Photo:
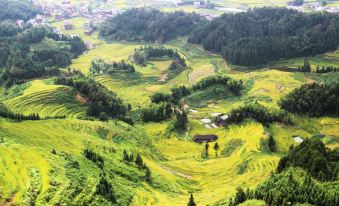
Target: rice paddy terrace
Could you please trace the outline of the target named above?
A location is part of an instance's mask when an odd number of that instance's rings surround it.
[[[280,66],[295,66],[303,63],[303,58],[275,62],[260,69],[252,70],[229,65],[218,55],[206,52],[200,46],[188,44],[185,38],[169,41],[164,46],[178,51],[187,61],[187,69],[174,75],[168,75],[169,60],[149,61],[145,67],[134,65],[137,71],[131,74],[117,73],[111,75],[105,74],[93,76],[96,81],[115,93],[125,101],[132,104],[132,112],[137,113],[141,107],[150,105],[149,97],[156,92],[169,92],[171,88],[182,84],[190,86],[205,77],[216,75],[226,75],[235,79],[244,81],[246,91],[239,97],[228,94],[214,94],[214,88],[208,88],[185,97],[184,101],[189,113],[189,130],[184,133],[169,132],[172,120],[155,123],[147,123],[137,122],[135,126],[112,120],[107,122],[80,120],[86,113],[86,98],[69,87],[52,83],[54,79],[34,79],[22,85],[12,87],[8,90],[1,88],[1,101],[10,111],[27,115],[37,113],[42,117],[50,117],[65,116],[65,119],[53,119],[18,122],[0,118],[0,205],[83,205],[96,202],[95,189],[99,179],[100,171],[96,164],[83,156],[84,148],[91,148],[105,159],[105,173],[111,177],[119,205],[186,205],[190,193],[194,193],[195,200],[198,205],[226,205],[238,186],[253,188],[265,180],[276,168],[279,160],[288,150],[289,146],[299,144],[293,137],[308,138],[318,132],[325,134],[323,141],[328,147],[337,148],[339,139],[339,119],[330,117],[313,118],[303,117],[295,117],[296,125],[288,126],[277,123],[266,125],[253,121],[249,121],[227,127],[214,127],[203,119],[211,120],[218,114],[228,112],[249,102],[258,102],[270,108],[278,108],[278,101],[292,90],[306,83],[313,82],[339,82],[338,73],[328,74],[307,74],[269,69]],[[134,50],[145,44],[130,44],[119,42],[105,42],[94,35],[85,38],[96,42],[98,45],[73,61],[69,69],[78,70],[87,75],[93,59],[100,58],[110,61],[129,61]],[[153,180],[152,186],[141,180],[144,174],[134,164],[126,164],[123,160],[123,150],[136,155],[141,154],[145,162],[152,172]],[[219,137],[217,141],[220,147],[216,155],[210,143],[209,158],[204,157],[205,145],[192,141],[192,135],[212,133]],[[336,65],[339,61],[339,53],[336,51],[308,58],[312,65]],[[271,153],[266,144],[269,134],[275,137],[277,152]],[[263,201],[252,200],[241,205],[265,205]],[[76,26],[70,33],[78,33],[81,26]],[[76,19],[78,25],[82,24],[83,19]],[[103,206],[111,203],[102,201]],[[122,7],[124,1],[119,2]]]

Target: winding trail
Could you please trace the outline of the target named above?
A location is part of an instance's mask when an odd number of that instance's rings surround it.
[[[193,177],[191,176],[186,174],[173,170],[166,166],[159,164],[160,167],[168,172],[168,173],[176,175],[187,179],[191,179]]]

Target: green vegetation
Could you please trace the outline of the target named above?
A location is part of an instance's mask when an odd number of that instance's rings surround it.
[[[29,43],[29,56],[36,50],[40,51],[37,59],[46,69],[55,68],[57,73],[42,73],[37,76],[17,78],[10,84],[0,84],[0,101],[4,112],[0,114],[0,205],[129,205],[133,206],[150,205],[240,205],[244,206],[283,205],[337,205],[338,192],[337,180],[338,118],[332,113],[313,117],[296,112],[282,110],[279,103],[288,97],[290,93],[306,84],[317,82],[319,86],[336,85],[339,79],[334,69],[338,67],[339,60],[337,51],[311,56],[276,61],[271,63],[271,69],[265,68],[254,70],[229,64],[222,56],[205,51],[201,46],[187,42],[188,30],[204,24],[205,20],[196,14],[168,13],[139,9],[128,10],[133,6],[140,6],[141,2],[118,0],[101,2],[70,0],[77,9],[88,3],[92,10],[124,8],[126,12],[104,22],[105,30],[120,28],[107,36],[102,36],[96,31],[88,37],[83,34],[83,25],[88,19],[84,17],[71,17],[75,28],[66,31],[62,29],[63,21],[50,22],[65,35],[78,34],[85,41],[91,41],[95,47],[78,55],[72,52],[68,36],[66,40],[56,40],[48,36],[35,43]],[[24,27],[20,29],[10,21],[1,21],[0,26],[0,39],[14,38],[8,45],[15,45],[25,31],[38,28]],[[218,14],[223,12],[205,8],[194,8],[193,4],[171,8],[170,3],[149,0],[146,7],[155,6],[163,11],[183,10],[191,12],[197,11],[201,14]],[[242,4],[230,1],[219,1],[218,4],[246,8],[271,4],[282,6],[288,2],[284,0],[269,2],[261,0],[244,0]],[[212,134],[218,137],[216,142],[198,143],[192,138],[197,135]],[[270,27],[280,28],[291,20],[287,15]],[[308,89],[301,98],[307,102],[313,99],[313,89]],[[321,23],[332,16],[317,14]],[[297,72],[297,68],[305,63],[307,72]],[[302,37],[309,37],[309,30],[298,31]],[[324,29],[320,24],[313,28],[316,34]],[[118,39],[140,41],[140,43],[117,42]],[[253,34],[262,29],[248,26]],[[27,41],[35,41],[35,35],[28,35]],[[229,32],[219,30],[218,38]],[[114,27],[118,18],[121,23],[120,27]],[[324,65],[322,73],[315,68]],[[151,18],[148,14],[154,14],[161,18]],[[225,128],[215,120],[228,124]],[[297,28],[309,28],[310,25],[301,25]],[[196,18],[196,23],[186,25]],[[276,174],[277,167],[284,168]],[[2,72],[8,69],[0,66]],[[250,26],[255,22],[246,22]],[[82,48],[80,42],[76,48]],[[284,67],[292,70],[278,69]]]
[[[89,103],[87,114],[99,117],[99,115],[103,112],[109,115],[113,118],[116,118],[125,115],[127,111],[127,107],[120,98],[117,97],[116,94],[108,90],[103,86],[97,82],[90,78],[79,74],[69,78],[65,78],[61,77],[57,78],[55,82],[58,84],[67,85],[73,87],[82,94],[88,97]]]
[[[172,62],[170,66],[169,65],[169,70],[182,70],[186,67],[186,63],[184,59],[180,56],[180,54],[172,49],[168,49],[163,47],[156,48],[158,47],[154,47],[148,46],[150,47],[140,48],[139,50],[135,50],[134,55],[133,53],[133,58],[136,63],[143,66],[146,66],[146,61],[155,60],[157,60],[161,58],[166,58],[172,59]]]
[[[288,114],[284,112],[270,111],[266,108],[263,106],[259,104],[249,104],[251,105],[246,105],[242,107],[232,110],[227,120],[225,125],[235,123],[240,123],[245,120],[248,119],[253,119],[263,124],[267,124],[275,122],[279,122],[287,124],[292,124],[292,121]]]
[[[143,109],[142,112],[142,118],[144,122],[152,121],[159,122],[157,121],[162,121],[167,119],[172,116],[173,111],[172,107],[170,103],[162,103],[158,104],[152,104],[148,107]]]
[[[248,189],[244,192],[241,188],[237,188],[237,192],[233,202],[231,198],[229,205],[236,205],[243,202],[247,199],[261,199],[265,201],[267,205],[281,205],[303,203],[308,203],[314,205],[338,205],[338,186],[335,185],[338,177],[338,150],[327,150],[323,144],[319,139],[315,138],[306,140],[295,148],[290,149],[287,156],[283,157],[279,162],[277,170],[278,170],[278,174],[272,174],[271,177],[252,191]],[[335,181],[328,183],[319,183],[313,180],[312,176],[321,181]],[[304,171],[296,168],[292,170],[288,167],[300,167],[307,171],[306,175]]]
[[[290,149],[287,155],[280,160],[277,168],[278,172],[280,172],[289,167],[300,167],[304,169],[311,175],[321,181],[333,181],[337,180],[338,176],[338,160],[339,152],[336,150],[331,151],[331,150],[327,151],[326,147],[323,144],[319,139],[316,138],[312,139],[308,139],[296,147]]]
[[[231,14],[225,14],[220,17],[213,20],[209,23],[197,28],[197,30],[191,34],[189,41],[193,43],[202,43],[205,49],[210,51],[221,52],[223,57],[233,64],[255,66],[268,63],[270,61],[282,58],[288,58],[313,55],[336,49],[338,44],[339,35],[335,32],[337,29],[338,16],[327,13],[317,13],[307,14],[284,8],[256,8],[245,13]]]
[[[158,41],[159,42],[165,42],[176,37],[187,35],[189,33],[195,28],[198,23],[204,20],[200,15],[181,12],[167,13],[152,9],[134,8],[105,21],[99,29],[100,35],[108,39],[117,40],[140,41],[142,40],[150,42]]]
[[[39,77],[43,75],[55,75],[59,74],[59,67],[66,67],[71,63],[71,59],[79,55],[85,51],[85,45],[79,37],[70,37],[61,35],[61,36],[53,32],[51,28],[41,26],[37,27],[29,27],[25,29],[17,29],[17,32],[11,36],[0,38],[0,51],[1,55],[0,59],[1,77],[1,82],[5,83],[6,86],[9,87],[16,83],[21,83],[22,79],[26,79],[35,77]]]
[[[29,20],[29,19],[34,17],[38,14],[41,14],[42,12],[41,10],[31,4],[32,2],[28,0],[19,1],[17,0],[0,0],[0,9],[1,7],[0,21],[11,19],[12,20],[19,20],[17,19],[25,20]]]
[[[92,60],[92,63],[90,69],[90,74],[94,75],[99,74],[111,74],[111,75],[117,72],[126,72],[131,73],[135,72],[135,69],[133,65],[126,63],[125,62],[125,61],[118,62],[108,63],[101,59],[94,59],[96,60]]]
[[[339,84],[335,83],[330,85],[320,85],[316,83],[311,84],[306,84],[299,88],[294,90],[289,94],[285,97],[284,97],[280,103],[282,109],[292,112],[300,114],[306,114],[312,116],[334,115],[338,116],[339,112],[337,107],[339,98],[338,96]]]

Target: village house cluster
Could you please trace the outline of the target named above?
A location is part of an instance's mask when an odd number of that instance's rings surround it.
[[[90,35],[93,31],[95,27],[96,27],[106,19],[114,16],[124,11],[119,9],[106,7],[102,5],[97,8],[93,9],[89,8],[89,4],[81,3],[77,5],[71,4],[70,0],[64,0],[60,3],[41,1],[35,1],[34,4],[42,9],[44,15],[39,15],[32,19],[27,22],[34,26],[42,25],[47,23],[46,19],[51,18],[57,21],[64,21],[63,26],[63,30],[71,30],[74,26],[71,18],[78,17],[84,17],[88,19],[88,22],[84,23],[83,27],[85,35]],[[25,23],[23,20],[18,20],[16,24],[21,25]],[[62,32],[58,29],[56,29],[58,33]]]
[[[326,11],[330,13],[339,13],[339,6],[333,7],[335,6],[329,6],[325,4],[322,2],[311,2],[309,3],[305,3],[301,5],[294,5],[291,3],[289,3],[288,8],[297,10],[301,12],[303,12],[306,10],[310,10],[314,12],[322,12]]]

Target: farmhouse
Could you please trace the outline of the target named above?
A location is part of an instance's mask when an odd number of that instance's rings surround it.
[[[87,36],[91,35],[93,31],[91,28],[87,28],[84,30],[84,34]]]
[[[64,23],[64,29],[67,30],[71,30],[73,28],[73,24],[72,23],[70,20],[65,20]]]
[[[218,138],[218,136],[213,134],[205,134],[203,135],[194,135],[193,138],[194,141],[199,143],[204,142],[209,142],[216,141]]]

